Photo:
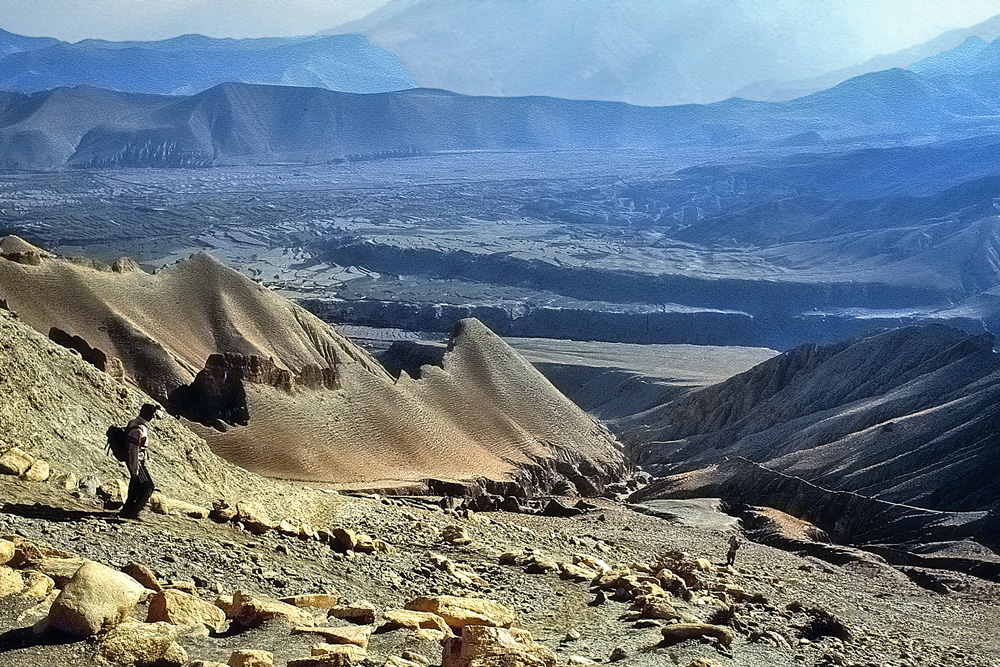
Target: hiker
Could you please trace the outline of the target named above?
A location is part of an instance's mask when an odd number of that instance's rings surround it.
[[[740,547],[739,540],[736,535],[730,535],[729,548],[727,555],[727,566],[733,566],[737,552]]]
[[[144,404],[140,410],[139,416],[128,423],[126,429],[128,448],[126,463],[130,476],[130,480],[126,502],[119,513],[119,517],[136,519],[146,504],[153,492],[155,487],[146,467],[148,435],[147,423],[153,419],[159,408],[152,404]]]

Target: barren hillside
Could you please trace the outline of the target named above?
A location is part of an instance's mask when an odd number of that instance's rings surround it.
[[[375,360],[310,313],[202,253],[148,275],[127,259],[107,267],[91,261],[56,258],[13,237],[6,238],[0,267],[0,297],[29,324],[64,344],[74,346],[103,369],[121,371],[174,412],[205,425],[196,429],[228,460],[268,476],[382,488],[421,485],[429,479],[490,483],[519,479],[540,490],[567,479],[586,495],[599,492],[601,484],[624,473],[624,458],[612,436],[567,399],[495,335],[473,319],[462,323],[442,368],[430,368],[418,378],[393,379]]]

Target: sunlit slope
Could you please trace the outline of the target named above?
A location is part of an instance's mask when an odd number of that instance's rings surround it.
[[[585,492],[624,471],[623,457],[612,437],[562,395],[495,335],[475,320],[463,321],[442,369],[428,367],[419,380],[395,381],[377,362],[321,321],[285,299],[202,254],[149,275],[123,260],[112,269],[48,256],[8,236],[0,265],[0,297],[27,322],[44,333],[56,328],[107,355],[109,371],[120,358],[124,373],[181,414],[192,415],[192,404],[178,400],[179,387],[205,403],[234,409],[212,416],[198,411],[198,420],[222,427],[221,419],[230,422],[224,431],[197,426],[216,451],[236,464],[270,476],[369,486],[391,486],[433,479],[472,481],[526,479],[539,490],[567,478]],[[229,419],[228,414],[246,414],[244,419]]]

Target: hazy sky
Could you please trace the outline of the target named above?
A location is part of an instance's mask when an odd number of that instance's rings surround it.
[[[198,33],[218,37],[254,37],[310,34],[359,18],[391,0],[0,0],[0,28],[20,34],[56,37],[70,42],[90,37],[117,40],[161,39],[187,33]],[[784,11],[801,11],[805,21],[819,4],[848,3],[857,14],[857,22],[873,52],[864,56],[894,51],[929,39],[949,29],[969,26],[1000,13],[1000,0],[797,0],[781,4]],[[762,13],[769,12],[776,2],[761,2]],[[666,5],[672,0],[648,0]],[[473,2],[477,0],[449,0],[453,2]]]

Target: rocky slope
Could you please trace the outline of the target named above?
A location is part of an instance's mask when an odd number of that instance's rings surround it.
[[[161,491],[140,523],[118,521],[113,517],[124,472],[103,450],[103,427],[131,416],[146,396],[29,328],[11,312],[0,310],[0,388],[5,398],[0,407],[0,660],[11,667],[138,665],[250,664],[245,649],[270,653],[263,665],[441,665],[469,667],[485,655],[507,654],[505,665],[580,665],[611,661],[626,665],[740,666],[944,664],[975,667],[1000,659],[995,613],[1000,588],[965,574],[944,575],[933,569],[934,557],[960,557],[957,551],[926,554],[911,576],[940,590],[932,594],[876,558],[851,556],[836,565],[745,541],[732,568],[722,560],[735,521],[711,509],[658,504],[660,515],[640,514],[609,500],[560,499],[566,517],[453,509],[440,497],[351,497],[263,479],[220,460],[180,422],[169,416],[154,420],[151,469]],[[482,630],[481,622],[513,626],[512,630]],[[761,510],[773,523],[798,525]],[[797,526],[791,537],[814,534]],[[749,528],[761,534],[761,518]],[[96,619],[96,627],[72,619]],[[422,615],[399,610],[431,609]]]
[[[815,522],[839,542],[868,544],[887,543],[913,544],[974,538],[996,548],[995,517],[1000,501],[996,479],[996,405],[1000,382],[1000,365],[990,335],[973,336],[941,326],[904,328],[828,346],[807,345],[789,351],[727,381],[622,420],[619,425],[636,458],[661,478],[639,494],[645,497],[720,495],[734,502],[777,506]]]
[[[72,346],[101,367],[130,379],[176,414],[186,417],[215,451],[236,464],[270,476],[376,488],[425,488],[431,479],[485,485],[518,481],[526,488],[543,492],[562,479],[590,496],[600,492],[605,481],[621,476],[627,469],[620,448],[610,433],[569,401],[493,333],[474,320],[463,321],[440,368],[429,368],[417,379],[391,377],[373,358],[315,317],[271,291],[202,254],[149,275],[127,259],[109,267],[88,261],[55,258],[15,238],[6,238],[0,263],[0,299],[32,327]]]

